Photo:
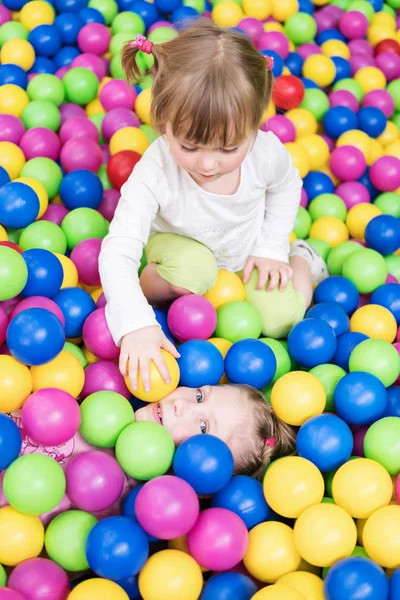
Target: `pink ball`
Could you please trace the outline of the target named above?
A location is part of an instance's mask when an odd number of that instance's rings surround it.
[[[0,307],[5,311],[7,315],[10,315],[15,306],[17,305],[20,300],[22,300],[22,297],[23,296],[19,295],[15,297],[8,300],[0,301]]]
[[[43,215],[40,220],[50,221],[60,226],[65,216],[68,214],[69,210],[65,206],[57,204],[49,204],[48,207]]]
[[[106,65],[102,59],[98,56],[94,54],[90,53],[84,53],[74,58],[70,66],[72,68],[78,67],[82,67],[92,71],[100,81],[105,77],[106,73]]]
[[[79,405],[73,396],[66,392],[60,389],[50,388],[44,388],[33,393],[25,402],[22,409],[22,425],[28,436],[40,444],[47,446],[55,446],[63,444],[70,440],[77,432],[81,422]]]
[[[99,169],[102,163],[102,154],[99,146],[93,139],[84,137],[79,137],[68,140],[62,148],[60,158],[63,169],[68,173],[74,170],[81,169],[86,169],[96,173]]]
[[[167,21],[160,20],[151,25],[148,29],[147,32],[149,34],[153,31],[161,27],[166,27],[172,29],[174,29],[174,25],[171,22]]]
[[[382,71],[386,78],[388,82],[400,78],[400,56],[392,52],[381,52],[376,58],[376,66]]]
[[[6,332],[8,327],[9,321],[6,311],[0,305],[0,345],[4,343],[6,339]]]
[[[303,44],[297,48],[297,53],[305,60],[311,56],[315,55],[316,54],[322,54],[322,51],[319,46],[313,43],[307,43]]]
[[[47,310],[52,313],[59,319],[63,326],[65,326],[65,318],[63,313],[58,305],[52,300],[46,297],[40,296],[30,296],[32,297],[25,298],[18,302],[18,303],[13,309],[11,315],[11,319],[21,312],[28,309],[33,308],[41,308]]]
[[[364,97],[362,101],[362,106],[365,107],[370,106],[375,107],[379,109],[384,113],[387,118],[390,118],[395,111],[395,105],[394,100],[391,95],[387,90],[379,89],[368,92]]]
[[[212,335],[215,330],[217,322],[217,315],[215,310],[211,303],[204,297],[194,294],[182,296],[173,302],[168,312],[168,325],[172,334],[178,339],[183,342],[193,339],[201,339],[206,340]]]
[[[108,189],[104,190],[102,200],[100,204],[97,209],[104,218],[110,222],[113,217],[120,198],[120,193],[115,189]]]
[[[341,184],[336,188],[335,192],[345,203],[348,210],[357,204],[364,203],[369,203],[371,200],[369,192],[367,188],[361,183],[356,181],[352,181]]]
[[[115,108],[109,111],[104,117],[101,126],[103,135],[105,140],[109,141],[116,131],[125,127],[140,127],[140,122],[136,114],[129,109],[120,107],[121,108]]]
[[[395,488],[395,492],[397,503],[398,504],[400,504],[400,475],[398,475],[396,481]]]
[[[66,469],[67,495],[75,506],[79,509],[90,512],[100,512],[112,506],[119,498],[122,492],[124,485],[124,474],[116,459],[100,451],[91,451],[80,454],[72,459]]]
[[[98,260],[102,243],[102,239],[93,238],[89,238],[78,243],[72,251],[70,257],[70,258],[74,263],[78,271],[79,281],[88,286],[100,286],[101,282],[99,273]]]
[[[0,600],[27,600],[27,598],[23,596],[18,592],[14,590],[12,590],[8,588],[0,588]]]
[[[339,29],[342,34],[348,39],[361,39],[366,36],[368,29],[369,25],[368,20],[364,14],[360,12],[356,11],[350,11],[342,14],[339,21]]]
[[[60,139],[63,146],[68,140],[83,137],[93,139],[97,144],[99,141],[99,135],[95,124],[86,117],[77,116],[70,119],[63,124],[60,130]]]
[[[111,155],[108,144],[101,144],[100,146],[102,154],[102,164],[106,164],[107,165],[111,157]]]
[[[336,27],[337,21],[337,17],[332,13],[328,11],[324,10],[320,10],[314,14],[314,19],[317,26],[317,33],[319,34],[325,31],[337,28]]]
[[[359,39],[357,40],[351,40],[348,44],[349,49],[351,54],[356,54],[365,53],[370,55],[373,56],[374,52],[374,50],[372,46],[367,40]]]
[[[57,134],[48,128],[40,127],[36,127],[25,132],[22,136],[20,142],[20,147],[28,161],[29,160],[38,157],[45,157],[55,161],[58,159],[61,147],[60,140]]]
[[[386,278],[385,283],[399,283],[398,279],[391,274],[389,273]]]
[[[57,516],[71,509],[72,505],[71,501],[69,499],[65,493],[63,497],[57,506],[50,511],[39,516],[40,521],[46,526]],[[64,469],[66,464],[62,461],[60,466]],[[75,443],[75,439],[68,442],[73,444]],[[62,451],[63,446],[61,446],[60,449]]]
[[[123,377],[120,372],[117,364],[111,361],[101,360],[88,365],[85,370],[85,383],[79,398],[83,399],[92,394],[99,391],[112,391],[120,394],[129,400],[131,394],[127,388]]]
[[[18,145],[25,131],[24,125],[20,119],[13,115],[0,113],[0,142],[5,141],[13,143]]]
[[[67,66],[63,66],[55,72],[55,76],[62,80],[63,78],[70,69],[72,67]]]
[[[258,45],[257,46],[259,51],[266,50],[271,50],[277,52],[282,58],[284,60],[286,59],[290,51],[288,38],[282,33],[277,31],[269,31],[271,32],[266,32],[261,35],[258,41]]]
[[[140,491],[136,499],[135,508],[136,517],[139,523],[148,534],[163,540],[171,540],[187,534],[194,526],[199,515],[199,502],[196,492],[187,482],[180,478],[168,474],[154,479],[146,483]]]
[[[77,40],[79,49],[83,52],[91,53],[97,55],[101,55],[107,52],[108,50],[111,38],[111,34],[106,26],[99,23],[94,22],[86,25],[79,31]]]
[[[96,303],[96,307],[99,308],[105,307],[107,302],[106,303],[106,299],[104,293],[101,293]]]
[[[301,193],[301,198],[300,205],[305,208],[307,208],[309,202],[308,197],[308,195],[304,188],[302,188]]]
[[[246,17],[239,22],[237,26],[240,29],[245,32],[253,44],[256,45],[259,39],[264,32],[263,26],[261,22],[257,19],[252,17]]]
[[[334,15],[336,19],[336,24],[337,24],[339,20],[341,15],[344,11],[340,7],[333,5],[327,5],[329,6],[324,6],[321,10],[321,11]]]
[[[231,569],[243,559],[248,545],[248,531],[242,519],[234,513],[224,508],[212,508],[201,512],[195,525],[187,535],[187,543],[190,554],[201,566],[214,571]]]
[[[336,90],[329,95],[329,103],[331,108],[338,106],[344,106],[351,109],[354,112],[358,112],[359,108],[359,104],[357,98],[350,92],[346,90]]]
[[[269,118],[267,122],[266,130],[271,132],[275,134],[282,143],[294,142],[296,138],[296,130],[294,124],[286,116],[282,115],[276,115]]]
[[[379,190],[384,192],[389,191],[395,191],[400,185],[400,161],[398,158],[391,156],[382,156],[370,166],[369,176],[372,184]]]
[[[337,148],[332,152],[330,159],[330,165],[332,172],[335,176],[343,181],[353,181],[358,179],[364,172],[366,168],[366,161],[362,152],[357,148],[353,146],[349,146],[345,145]]]
[[[354,444],[353,447],[352,455],[355,456],[365,457],[364,448],[364,440],[366,433],[371,425],[366,425],[357,430],[353,435]]]
[[[119,357],[119,349],[114,342],[107,325],[104,308],[99,308],[92,312],[87,318],[84,324],[82,333],[85,345],[94,355],[101,359],[108,360],[113,360]]]
[[[396,340],[397,343],[400,343],[400,326],[399,326],[397,331]]]
[[[371,66],[375,66],[375,59],[371,56],[365,53],[361,53],[357,54],[352,54],[350,57],[349,62],[351,69],[351,75],[353,76],[361,69],[365,67]]]
[[[100,93],[100,101],[105,110],[108,111],[117,108],[124,108],[132,110],[137,96],[137,94],[133,87],[123,80],[119,79],[113,79],[104,85]]]
[[[9,9],[2,5],[0,5],[0,25],[4,25],[3,24],[12,20],[12,14]]]
[[[85,117],[86,119],[86,114],[84,109],[80,106],[72,103],[64,103],[59,108],[61,119],[61,126],[68,120],[75,117]]]
[[[27,600],[66,600],[69,593],[69,580],[67,575],[63,568],[51,560],[44,558],[34,558],[25,561],[17,565],[13,570],[8,580],[8,587],[23,594]]]

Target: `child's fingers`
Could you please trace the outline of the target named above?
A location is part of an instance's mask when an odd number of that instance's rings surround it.
[[[167,367],[161,352],[160,352],[154,356],[153,360],[159,371],[165,383],[168,384],[171,382],[171,378]]]
[[[269,269],[268,268],[264,269],[259,269],[259,276],[257,285],[256,289],[263,289],[271,275],[271,273]]]
[[[151,389],[150,377],[149,368],[149,357],[139,358],[139,363],[140,373],[143,384],[144,390],[148,393]]]
[[[288,270],[284,269],[281,269],[280,272],[280,291],[284,291],[288,283],[289,279],[289,274]]]
[[[276,288],[279,283],[280,275],[280,274],[279,270],[275,270],[275,269],[270,271],[269,275],[270,279],[269,283],[267,287],[267,291],[271,291]]]
[[[252,259],[248,259],[245,265],[243,272],[243,283],[247,283],[254,268],[254,260]]]
[[[166,350],[176,358],[180,358],[180,354],[177,350],[172,342],[171,342],[166,336],[162,345],[162,348]]]
[[[119,358],[119,368],[120,372],[123,377],[126,377],[127,373],[127,365],[128,357],[126,353],[121,351]]]
[[[138,357],[136,356],[130,356],[129,359],[129,378],[131,385],[132,390],[136,390],[138,386]]]

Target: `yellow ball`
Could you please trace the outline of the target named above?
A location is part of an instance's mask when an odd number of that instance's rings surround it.
[[[47,24],[52,25],[56,16],[50,3],[40,0],[32,0],[23,6],[20,12],[20,22],[30,31],[40,25]]]
[[[242,4],[245,15],[249,17],[253,17],[261,21],[263,21],[271,15],[272,7],[271,0],[243,0]]]
[[[84,370],[81,364],[77,358],[68,352],[63,350],[58,356],[51,361],[43,365],[31,367],[31,371],[33,387],[33,391],[46,388],[57,388],[65,391],[77,398],[82,390],[84,382]]]
[[[76,267],[72,260],[64,255],[58,253],[54,253],[60,261],[62,266],[64,275],[62,283],[61,288],[76,287],[78,283],[78,272]]]
[[[48,205],[48,195],[42,183],[35,179],[28,177],[22,177],[15,180],[25,184],[32,188],[36,193],[38,197],[40,205],[39,212],[36,218],[36,220],[40,219],[43,215],[47,209]]]
[[[123,150],[132,150],[142,155],[149,146],[150,143],[145,133],[141,129],[134,127],[124,127],[112,135],[110,142],[110,153],[113,155]]]
[[[373,204],[367,203],[361,203],[354,206],[347,212],[346,223],[350,236],[355,239],[364,240],[365,228],[371,220],[377,216],[382,214],[382,212],[378,207]]]
[[[303,108],[296,108],[291,110],[287,111],[285,116],[292,122],[295,127],[296,131],[296,137],[298,138],[302,137],[309,136],[316,134],[318,126],[317,120],[311,112]]]
[[[330,57],[320,54],[315,54],[306,59],[303,65],[303,76],[309,78],[321,87],[326,87],[332,83],[336,75],[336,71],[334,63]]]
[[[348,513],[340,507],[334,504],[328,504],[322,503],[308,508],[299,516],[294,527],[294,540],[296,549],[303,558],[310,563],[322,567],[328,567],[343,558],[350,556],[356,544],[357,536],[357,531],[355,523]]]
[[[380,26],[387,27],[394,31],[396,30],[396,21],[394,17],[385,12],[381,11],[374,14],[371,20],[370,26]]]
[[[25,401],[32,392],[32,380],[31,373],[28,367],[17,361],[14,357],[6,355],[0,355],[0,413],[9,413],[22,407]]]
[[[263,26],[264,31],[267,32],[275,31],[283,33],[285,32],[284,27],[281,23],[273,22],[266,22]]]
[[[108,82],[112,81],[112,78],[110,77],[104,77],[99,84],[98,91],[98,96],[99,96],[102,89]]]
[[[371,147],[371,138],[365,133],[361,131],[357,130],[351,130],[342,134],[338,139],[336,145],[338,147],[345,145],[353,146],[359,149],[364,155],[368,163]]]
[[[0,87],[0,112],[13,115],[19,118],[25,108],[29,103],[29,97],[26,91],[17,85],[11,84],[5,84]]]
[[[225,359],[226,355],[232,344],[231,342],[222,338],[211,338],[207,340],[216,347],[220,352],[223,358]],[[219,382],[219,384],[228,384],[229,382],[225,374],[226,373],[224,373]]]
[[[331,57],[338,56],[346,59],[346,60],[350,58],[350,51],[347,45],[343,42],[339,40],[332,39],[325,42],[321,45],[321,49],[324,55]]]
[[[281,22],[287,21],[290,17],[298,12],[299,8],[298,0],[272,0],[272,16],[276,19]]]
[[[379,509],[372,514],[368,519],[365,524],[362,536],[365,549],[371,559],[383,567],[388,568],[398,568],[400,565],[400,505],[390,505]]]
[[[399,159],[400,161],[400,140],[396,140],[396,141],[387,146],[382,153],[383,154],[389,156],[393,156]]]
[[[328,164],[323,165],[325,166],[320,167],[319,171],[324,173],[328,175],[334,184],[335,186],[339,185],[340,181],[337,177],[334,176]]]
[[[151,99],[152,95],[151,88],[148,88],[139,93],[136,99],[135,106],[135,111],[140,120],[144,123],[150,125],[151,123],[150,111],[151,103]]]
[[[190,554],[187,544],[187,536],[185,535],[178,538],[173,539],[168,541],[168,549],[178,550],[187,554]],[[210,570],[199,565],[202,572],[207,572]]]
[[[20,174],[22,169],[25,164],[25,157],[21,149],[15,144],[11,142],[2,141],[0,144],[0,164],[7,172],[12,180],[16,179]]]
[[[385,340],[391,343],[394,341],[397,333],[397,325],[396,320],[391,312],[386,308],[382,306],[374,304],[368,304],[355,311],[350,320],[350,331],[363,333],[372,338]]]
[[[204,296],[207,300],[209,300],[216,310],[226,303],[234,301],[244,301],[246,296],[245,287],[240,277],[235,273],[224,269],[220,269],[217,275],[217,279],[214,285]]]
[[[273,583],[287,573],[297,570],[300,564],[301,558],[294,545],[293,530],[285,524],[277,522],[269,521],[260,524],[254,527],[249,533],[248,547],[243,562],[246,568],[251,575],[262,582]]]
[[[138,369],[138,388],[133,390],[130,383],[129,377],[125,377],[125,382],[128,388],[135,397],[147,402],[157,402],[171,393],[177,388],[180,376],[179,366],[176,360],[170,353],[165,350],[161,349],[161,353],[163,357],[170,375],[171,380],[169,384],[165,383],[163,378],[154,362],[150,361],[149,371],[150,377],[151,391],[144,391],[143,383],[139,368]]]
[[[365,94],[376,89],[385,89],[386,85],[386,80],[385,76],[379,68],[375,67],[368,66],[360,69],[355,73],[354,78],[361,86]]]
[[[103,292],[103,288],[100,286],[101,287],[96,287],[90,294],[92,298],[96,303]]]
[[[89,118],[94,115],[99,114],[105,114],[106,111],[104,109],[101,103],[99,98],[95,98],[87,105],[85,110],[86,112],[87,117]]]
[[[393,486],[391,478],[387,471],[378,463],[372,460],[365,458],[357,458],[342,465],[337,471],[333,478],[332,487],[333,498],[336,504],[341,507],[354,518],[367,518],[378,509],[389,504],[391,500],[393,490]]]
[[[323,477],[321,473],[315,465],[306,459],[299,457],[289,456],[273,462],[266,472],[263,483],[264,495],[269,506],[280,515],[289,518],[297,518],[306,507],[320,503],[323,497],[325,486]]]
[[[391,39],[396,40],[396,34],[391,27],[380,25],[371,25],[368,30],[367,35],[367,39],[371,44],[374,48],[380,42],[386,39]]]
[[[314,376],[308,372],[298,371],[293,371],[284,375],[274,384],[271,394],[271,404],[276,416],[286,423],[295,426],[301,426],[306,420],[323,412],[326,402],[326,392],[321,382]]]
[[[297,142],[291,142],[284,144],[290,155],[293,163],[295,167],[299,171],[300,177],[304,178],[308,174],[310,170],[310,165],[308,155],[302,145]]]
[[[367,162],[368,166],[372,165],[378,159],[385,154],[384,150],[379,142],[375,139],[371,138],[370,141],[370,148]]]
[[[308,600],[304,595],[290,587],[286,585],[282,584],[275,584],[261,589],[253,597],[252,595],[252,600]]]
[[[310,167],[311,170],[318,170],[324,166],[329,159],[330,154],[328,145],[326,141],[318,134],[301,137],[298,139],[298,143],[304,148],[307,154]]]
[[[116,583],[106,579],[96,578],[94,579],[89,579],[77,585],[68,596],[68,600],[129,600],[127,593]]]
[[[386,127],[383,133],[376,139],[379,144],[384,148],[395,142],[399,139],[399,132],[398,128],[395,123],[391,121],[387,121]]]
[[[44,542],[44,528],[39,517],[22,514],[18,512],[10,506],[6,506],[0,509],[0,563],[7,566],[14,566],[26,560],[39,556],[43,548]]]
[[[338,218],[330,216],[325,216],[315,220],[310,228],[309,237],[312,238],[320,239],[326,242],[333,248],[348,240],[349,236],[348,230],[345,224]]]
[[[203,579],[201,569],[194,559],[189,555],[178,550],[168,549],[155,553],[149,558],[140,572],[138,581],[140,593],[145,600],[176,600],[180,598],[187,600],[197,600],[201,592],[203,584]]]
[[[224,1],[215,6],[212,11],[212,19],[218,26],[227,28],[230,27],[236,27],[239,22],[245,17],[244,13],[241,7],[236,4],[236,3],[228,1]]]
[[[362,538],[364,528],[367,521],[367,519],[357,519],[356,523],[357,533],[357,544],[363,547],[364,546]]]
[[[264,110],[261,119],[261,124],[265,123],[267,120],[276,114],[276,108],[272,101],[271,100],[269,104]]]
[[[276,583],[285,585],[301,593],[308,600],[325,600],[324,591],[324,584],[322,579],[314,574],[302,571],[286,574]]]
[[[0,241],[8,241],[8,237],[7,233],[5,229],[1,224],[0,227]]]
[[[11,63],[20,66],[23,70],[28,71],[32,68],[35,60],[35,52],[33,47],[27,40],[15,38],[6,42],[2,47],[0,53],[0,60],[1,64]]]
[[[100,358],[96,356],[85,346],[82,348],[84,355],[89,364],[92,364],[99,361],[101,359]]]

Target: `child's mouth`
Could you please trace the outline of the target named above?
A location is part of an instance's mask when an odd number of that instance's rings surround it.
[[[154,405],[153,404],[152,410],[153,416],[156,422],[162,425],[162,411],[161,407],[159,403],[158,403]]]

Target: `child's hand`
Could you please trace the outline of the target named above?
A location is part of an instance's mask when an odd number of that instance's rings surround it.
[[[124,336],[122,340],[119,364],[120,372],[124,377],[128,375],[127,370],[127,363],[129,363],[129,376],[132,389],[136,390],[138,386],[138,366],[140,369],[140,373],[145,391],[150,391],[151,387],[149,372],[149,361],[153,360],[163,378],[166,383],[170,383],[170,376],[166,365],[160,350],[162,348],[170,352],[175,358],[179,358],[180,356],[175,347],[167,338],[160,327],[157,325],[145,327]]]
[[[293,271],[289,264],[276,260],[253,256],[249,256],[246,262],[243,273],[243,282],[246,283],[249,281],[251,274],[254,268],[258,268],[259,277],[256,289],[263,289],[269,278],[269,283],[265,291],[271,291],[280,283],[279,291],[282,291],[286,288],[287,284],[292,277]]]

